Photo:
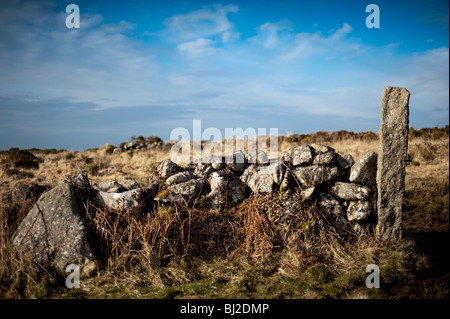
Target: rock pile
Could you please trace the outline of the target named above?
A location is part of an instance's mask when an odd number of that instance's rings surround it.
[[[138,139],[132,138],[129,142],[125,143],[121,143],[118,147],[116,147],[111,151],[115,154],[126,152],[131,154],[138,151],[144,150],[148,150],[158,148],[162,148],[169,149],[171,146],[171,144],[163,141],[157,137],[150,137],[146,139],[142,138]]]

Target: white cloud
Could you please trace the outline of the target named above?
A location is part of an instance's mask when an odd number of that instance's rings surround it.
[[[264,47],[267,48],[275,47],[279,41],[281,37],[285,36],[289,36],[289,32],[292,31],[292,24],[288,21],[284,20],[276,23],[271,23],[269,22],[265,23],[258,28],[259,32],[256,38],[263,42]]]
[[[223,32],[221,36],[221,40],[223,43],[232,42],[239,40],[241,33],[238,32],[226,31],[224,32]]]
[[[313,57],[317,57],[339,51],[348,54],[351,52],[356,52],[362,48],[358,45],[346,40],[346,35],[352,31],[351,25],[344,23],[342,28],[334,31],[327,37],[323,36],[321,32],[309,33],[304,32],[296,34],[293,47],[287,44],[288,52],[282,55],[281,60],[286,61],[290,61],[296,59],[303,59]]]
[[[209,39],[202,38],[198,38],[200,39],[183,43],[177,46],[177,49],[181,52],[185,52],[189,58],[197,58],[212,55],[219,52],[221,50],[212,46],[216,42]]]
[[[344,23],[342,28],[339,29],[334,32],[331,37],[333,39],[338,39],[343,37],[347,34],[351,32],[353,30],[352,26],[346,23]]]
[[[214,6],[209,6],[202,9],[190,12],[186,14],[178,14],[166,19],[164,22],[167,28],[162,33],[168,33],[182,39],[191,39],[208,37],[209,36],[219,34],[231,29],[233,25],[228,19],[227,14],[230,13],[238,12],[239,8],[234,5],[228,5],[224,6],[220,5],[212,5]]]

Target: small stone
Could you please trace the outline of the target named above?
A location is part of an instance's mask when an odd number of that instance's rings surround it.
[[[135,181],[130,179],[128,179],[120,182],[120,186],[121,185],[127,190],[139,189],[140,188],[139,184]]]
[[[308,165],[312,164],[313,162],[314,156],[313,152],[314,152],[312,148],[308,146],[299,146],[294,148],[289,151],[289,156],[293,166]]]
[[[256,163],[256,159],[255,158],[256,156],[251,155],[253,154],[248,153],[246,155],[245,153],[245,157],[244,155],[246,161],[249,165],[252,164]]]
[[[332,213],[337,215],[344,216],[344,212],[343,208],[339,202],[339,201],[334,198],[331,194],[325,193],[320,193],[319,195],[319,199],[318,204],[323,208],[325,208],[328,213]]]
[[[224,158],[219,156],[214,156],[211,160],[211,165],[214,170],[220,170],[224,168],[225,167]]]
[[[208,179],[211,189],[210,193],[207,196],[212,208],[218,210],[224,209],[226,205],[231,206],[237,205],[245,199],[246,191],[246,187],[232,171],[228,169],[218,172],[213,172]]]
[[[355,221],[359,223],[359,222],[363,222],[367,220],[370,216],[374,214],[374,211],[372,203],[368,201],[351,201],[347,210],[347,217],[348,221],[352,222]]]
[[[353,183],[336,182],[334,186],[329,190],[332,194],[344,200],[357,200],[366,199],[370,197],[372,190],[370,187],[364,186],[359,184]]]
[[[214,170],[220,170],[224,168],[224,163],[222,162],[212,162],[211,164]]]
[[[238,173],[240,173],[244,171],[247,165],[247,162],[246,162],[244,153],[242,151],[238,151],[227,157],[226,156],[225,161],[230,168]]]
[[[351,167],[355,163],[353,158],[352,155],[348,154],[344,154],[346,155],[339,156],[337,159],[337,161],[340,167],[344,168],[342,169],[347,169]]]
[[[163,206],[166,205],[181,204],[185,202],[185,201],[181,195],[177,195],[171,196],[173,195],[167,195],[167,196],[163,198],[159,197],[155,197],[154,200],[156,202],[163,205]]]
[[[287,169],[287,165],[286,162],[282,162],[286,164],[286,168],[283,179],[280,186],[280,191],[285,190],[287,190],[292,179],[292,174],[290,169]]]
[[[204,184],[201,180],[197,179],[193,179],[188,181],[169,186],[168,189],[173,193],[185,196],[192,196],[196,195],[201,192],[204,186]]]
[[[301,197],[306,200],[310,200],[313,196],[316,188],[315,187],[311,187],[306,189],[305,189],[301,191]]]
[[[314,143],[310,145],[315,151],[316,154],[321,154],[331,152],[335,152],[335,149],[331,147],[316,143]]]
[[[133,190],[127,191],[120,193],[111,193],[99,191],[96,196],[100,203],[112,209],[117,210],[123,210],[130,211],[141,203],[142,197],[142,189],[135,189]]]
[[[180,166],[170,160],[166,160],[159,165],[157,169],[159,176],[165,179],[183,170]]]
[[[277,185],[281,185],[284,175],[286,168],[284,162],[278,161],[267,166],[260,166],[253,164],[246,169],[242,175],[240,179],[251,188],[253,192],[266,193],[272,193]]]
[[[341,176],[341,172],[338,167],[322,166],[309,166],[305,167],[298,167],[293,170],[293,173],[304,187],[311,187],[330,182],[336,179]]]
[[[316,165],[336,165],[338,156],[337,154],[333,152],[328,152],[330,153],[319,154],[315,156],[313,164]]]
[[[117,181],[113,181],[111,182],[107,182],[98,184],[94,184],[93,188],[100,191],[111,193],[117,193],[121,192],[126,191],[126,188],[122,185],[116,182]]]
[[[257,164],[262,165],[269,164],[269,160],[266,153],[263,151],[258,151],[257,156]]]
[[[82,189],[89,189],[90,187],[90,183],[87,175],[85,174],[77,174],[79,175],[74,175],[67,178],[66,181],[68,182],[77,188]]]
[[[166,184],[168,185],[172,185],[187,181],[189,178],[187,174],[183,172],[181,172],[173,175],[168,178],[167,177]]]

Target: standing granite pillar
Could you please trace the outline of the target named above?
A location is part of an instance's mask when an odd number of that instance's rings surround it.
[[[380,140],[379,145],[379,151],[377,167],[377,206],[378,222],[376,228],[376,233],[378,238],[384,240],[393,240],[400,239],[402,235],[402,203],[405,186],[405,169],[407,154],[409,122],[409,99],[410,95],[409,91],[403,88],[391,87],[385,87],[383,91],[381,106],[381,122],[379,136]]]

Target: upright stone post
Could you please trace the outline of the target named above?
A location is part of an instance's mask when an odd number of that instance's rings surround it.
[[[378,222],[376,228],[376,234],[379,239],[386,240],[396,240],[401,238],[402,234],[402,203],[405,186],[405,170],[407,155],[409,123],[409,102],[410,92],[404,88],[390,87],[385,87],[383,91],[381,103],[381,120],[379,136],[379,151],[377,167],[377,206]]]

